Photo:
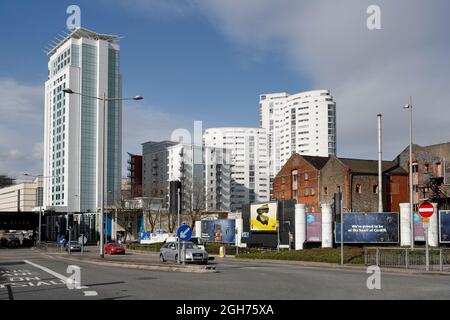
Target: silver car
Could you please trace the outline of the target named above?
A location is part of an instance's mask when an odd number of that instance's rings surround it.
[[[65,250],[68,251],[70,245],[70,251],[73,252],[81,252],[81,246],[79,242],[75,241],[71,241],[69,246],[69,243],[66,244]]]
[[[208,253],[204,250],[200,249],[197,245],[191,242],[186,242],[184,243],[186,254],[183,261],[183,244],[181,244],[181,249],[182,253],[181,257],[181,261],[190,262],[195,263],[196,262],[204,264],[208,264],[209,257]],[[164,262],[167,261],[178,261],[178,247],[176,242],[171,242],[163,245],[160,251],[160,261]]]

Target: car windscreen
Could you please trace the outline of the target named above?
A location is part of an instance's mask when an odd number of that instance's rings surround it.
[[[185,248],[188,249],[199,249],[199,248],[196,244],[192,243],[185,243]]]

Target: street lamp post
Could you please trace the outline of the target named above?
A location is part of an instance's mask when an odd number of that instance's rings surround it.
[[[410,160],[409,161],[409,182],[410,188],[409,186],[410,192],[410,212],[411,216],[410,227],[411,231],[410,235],[411,239],[411,249],[414,249],[414,239],[415,241],[414,232],[414,223],[413,190],[413,150],[412,152],[413,144],[413,110],[412,97],[410,97],[410,100],[409,104],[404,107],[404,109],[409,109],[410,127],[410,135],[409,156]]]
[[[106,142],[105,134],[106,120],[105,122],[106,106],[106,102],[113,101],[118,101],[133,100],[137,101],[145,99],[141,96],[136,96],[132,98],[108,98],[104,92],[103,97],[99,97],[87,95],[77,92],[75,92],[69,88],[67,88],[62,91],[66,94],[75,94],[80,96],[98,100],[103,102],[103,110],[102,145],[101,155],[102,161],[102,184],[101,197],[100,201],[101,203],[99,219],[100,249],[100,256],[104,259],[104,239],[103,228],[104,208],[105,170],[105,140]]]

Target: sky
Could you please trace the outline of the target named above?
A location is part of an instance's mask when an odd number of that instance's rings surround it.
[[[414,142],[424,145],[450,142],[450,89],[450,43],[448,39],[450,4],[447,0],[370,0],[319,0],[315,1],[289,0],[191,0],[109,0],[87,1],[43,0],[1,0],[0,5],[0,36],[4,39],[0,53],[0,173],[16,177],[25,172],[39,175],[42,171],[43,140],[44,83],[47,77],[47,57],[43,50],[57,35],[66,31],[67,7],[73,3],[81,7],[81,25],[101,33],[121,35],[121,67],[124,96],[144,95],[145,100],[139,103],[125,103],[123,114],[123,156],[125,169],[126,152],[140,153],[142,142],[169,139],[175,129],[184,128],[193,131],[193,120],[203,121],[203,128],[227,126],[258,126],[259,94],[274,92],[298,92],[316,89],[330,89],[337,105],[338,156],[377,159],[377,114],[383,114],[384,158],[390,161],[409,144],[409,118],[403,107],[412,95],[414,108]],[[368,7],[375,4],[381,8],[381,30],[367,29]]]

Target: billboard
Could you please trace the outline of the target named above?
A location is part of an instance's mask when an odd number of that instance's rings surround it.
[[[447,211],[440,211],[439,214],[440,219],[439,217],[440,222],[439,226],[440,240],[441,243],[450,243],[450,211],[446,210]]]
[[[210,242],[228,243],[233,244],[235,243],[236,231],[236,225],[235,220],[205,220],[201,222],[201,236],[202,240]]]
[[[425,241],[425,231],[423,225],[422,218],[417,212],[415,213],[414,214],[414,237],[415,241]]]
[[[307,241],[310,242],[321,242],[322,240],[322,218],[321,213],[311,213],[307,214]]]
[[[277,203],[266,203],[264,204],[255,204],[251,205],[250,212],[250,230],[258,232],[277,232]]]
[[[362,243],[366,244],[373,243],[399,243],[399,213],[343,213],[344,223],[344,243]],[[336,222],[335,229],[335,239],[336,243],[340,243],[341,237],[341,224]]]

